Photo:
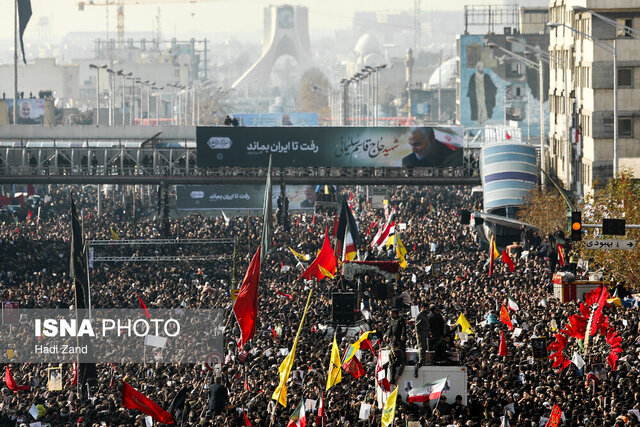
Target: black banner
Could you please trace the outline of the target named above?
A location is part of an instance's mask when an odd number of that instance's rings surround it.
[[[271,154],[274,167],[454,167],[462,165],[463,128],[458,126],[443,127],[417,127],[413,128],[391,127],[196,127],[198,167],[267,167]]]

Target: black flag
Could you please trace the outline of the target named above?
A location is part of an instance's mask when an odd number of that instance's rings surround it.
[[[71,210],[72,228],[70,262],[70,276],[74,285],[75,305],[78,310],[87,310],[91,308],[90,301],[90,290],[87,273],[87,266],[82,231],[73,199],[71,194]],[[78,382],[81,388],[83,398],[88,398],[87,384],[92,385],[97,385],[97,372],[95,363],[90,363],[80,362],[78,366]],[[81,338],[87,346],[91,348],[91,343]],[[89,349],[87,353],[92,353]]]
[[[188,390],[187,387],[183,387],[176,395],[170,405],[167,411],[171,414],[174,420],[180,418],[184,409],[185,404]]]
[[[335,252],[337,256],[341,257],[342,247],[345,239],[345,235],[347,228],[347,223],[352,236],[354,244],[357,249],[361,243],[356,221],[345,197],[341,207],[336,236],[338,242],[335,248]]]
[[[87,276],[87,267],[82,232],[72,195],[71,197],[71,205],[72,227],[70,263],[70,276],[74,283],[75,299],[75,305],[77,309],[89,309],[90,305],[89,286]]]
[[[25,52],[24,51],[23,35],[25,31],[32,14],[31,4],[30,0],[17,0],[18,4],[19,26],[19,31],[21,47],[23,58],[24,63],[26,64]]]

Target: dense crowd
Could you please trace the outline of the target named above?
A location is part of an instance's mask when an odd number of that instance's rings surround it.
[[[407,252],[408,265],[393,284],[373,274],[359,277],[360,286],[337,275],[319,282],[300,281],[301,267],[288,248],[313,256],[322,245],[325,229],[333,230],[334,215],[290,212],[290,230],[274,227],[274,248],[261,268],[257,331],[241,353],[235,344],[240,334],[234,320],[225,331],[225,362],[220,371],[211,372],[204,364],[98,364],[99,384],[91,400],[82,400],[68,383],[72,367],[64,365],[64,391],[46,391],[46,364],[14,364],[10,367],[17,382],[31,385],[31,390],[15,393],[4,387],[0,413],[0,426],[34,422],[28,411],[32,404],[43,405],[45,412],[39,419],[44,425],[145,425],[143,413],[120,407],[119,383],[124,380],[166,409],[180,389],[187,388],[186,404],[177,419],[179,425],[245,425],[245,414],[253,425],[268,425],[275,409],[274,425],[284,426],[301,399],[318,399],[324,390],[332,340],[331,292],[361,288],[362,304],[372,316],[366,321],[376,353],[399,339],[407,349],[419,346],[409,306],[438,311],[444,323],[438,342],[440,351],[456,351],[468,374],[467,405],[449,395],[432,405],[418,406],[399,399],[394,426],[417,420],[422,425],[499,426],[504,415],[512,425],[539,426],[548,418],[555,404],[562,408],[565,426],[640,425],[634,410],[640,410],[640,343],[637,339],[640,323],[637,307],[613,306],[604,309],[623,341],[624,352],[614,373],[607,365],[596,381],[586,381],[590,368],[603,360],[588,360],[588,366],[580,371],[573,365],[559,373],[548,360],[534,361],[530,345],[531,337],[545,337],[550,344],[556,327],[580,310],[576,302],[561,303],[552,296],[552,274],[560,267],[554,257],[552,238],[523,233],[524,251],[514,258],[516,269],[512,274],[504,263],[497,260],[493,274],[488,276],[488,250],[473,227],[461,224],[460,211],[479,207],[468,189],[460,187],[389,187],[389,206],[395,208],[397,222],[407,224],[400,234]],[[85,239],[112,239],[112,229],[122,239],[185,238],[230,238],[236,241],[200,247],[108,247],[100,250],[112,254],[191,254],[204,251],[214,259],[188,262],[96,262],[91,270],[92,302],[95,307],[139,308],[138,294],[150,308],[219,308],[228,316],[232,305],[230,291],[233,281],[240,282],[260,241],[263,220],[259,217],[210,218],[197,215],[169,220],[167,236],[154,201],[138,192],[122,194],[119,188],[104,196],[98,216],[95,187],[49,187],[36,224],[37,206],[26,205],[23,212],[0,211],[0,286],[4,301],[15,301],[25,308],[67,308],[73,304],[73,289],[69,277],[70,228],[69,193],[72,189],[83,220]],[[342,382],[324,393],[327,425],[379,425],[382,411],[375,404],[375,357],[363,350],[362,363],[367,375],[357,379],[343,371]],[[354,193],[354,206],[362,240],[360,254],[370,260],[394,258],[393,252],[375,253],[369,245],[378,227],[385,221],[384,210],[372,208],[362,193],[353,188],[342,191]],[[315,289],[293,362],[301,380],[289,380],[287,407],[275,406],[271,396],[278,383],[278,368],[283,359],[280,350],[291,348],[310,289]],[[508,296],[515,300],[520,310],[510,312],[519,336],[497,320]],[[461,340],[454,337],[460,328],[454,324],[463,313],[474,332]],[[359,420],[359,408],[364,401],[375,405],[368,420]],[[341,353],[353,339],[339,329],[337,335]],[[501,331],[505,332],[508,356],[497,356]],[[383,298],[374,290],[382,284],[392,290]],[[310,426],[316,414],[307,413]],[[438,275],[431,267],[439,262]],[[401,323],[400,331],[389,326]]]

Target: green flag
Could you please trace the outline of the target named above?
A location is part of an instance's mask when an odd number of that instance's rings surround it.
[[[263,207],[263,228],[261,242],[261,249],[260,260],[262,264],[270,250],[272,241],[272,196],[271,173],[271,157],[270,155],[265,189]]]

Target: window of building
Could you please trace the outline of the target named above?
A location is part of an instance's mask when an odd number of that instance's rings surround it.
[[[619,68],[618,71],[618,87],[633,87],[633,68]]]
[[[631,28],[633,28],[633,19],[620,18],[616,20],[616,23],[620,26],[616,27],[616,36],[619,37],[632,37],[632,36],[631,32],[627,29],[621,27],[623,26]]]
[[[618,131],[619,137],[624,138],[633,138],[633,118],[618,118]]]

